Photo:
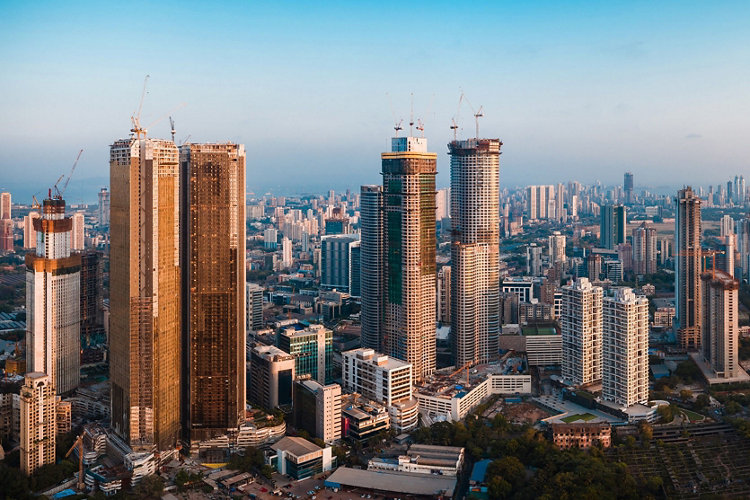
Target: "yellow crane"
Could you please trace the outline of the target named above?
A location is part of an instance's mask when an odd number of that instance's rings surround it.
[[[84,491],[85,487],[84,477],[83,456],[83,434],[81,434],[76,440],[66,454],[64,458],[68,458],[76,447],[78,447],[79,469],[78,482],[77,486],[80,491]]]

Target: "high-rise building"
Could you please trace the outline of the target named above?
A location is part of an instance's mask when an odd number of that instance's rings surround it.
[[[532,276],[542,276],[542,248],[535,243],[530,243],[526,249],[526,274]]]
[[[98,194],[97,222],[99,226],[108,226],[110,221],[110,194],[106,187],[102,187]]]
[[[23,221],[24,228],[23,237],[23,243],[24,249],[36,249],[36,232],[34,228],[33,220],[40,217],[39,213],[35,211],[31,211],[28,215],[24,216]]]
[[[247,283],[246,288],[246,331],[256,331],[263,328],[263,289],[260,285],[253,283]]]
[[[12,219],[8,218],[0,219],[0,252],[14,252],[14,230],[13,232],[14,225]]]
[[[0,195],[0,219],[12,219],[12,200],[10,192],[2,192]]]
[[[675,287],[677,298],[676,304],[677,332],[678,339],[682,347],[688,350],[699,350],[701,346],[701,308],[702,302],[701,297],[700,274],[702,270],[701,263],[701,200],[695,194],[690,187],[678,191],[675,230]]]
[[[277,249],[278,230],[274,228],[266,228],[264,231],[264,248],[269,249]]]
[[[630,172],[626,172],[624,175],[624,183],[625,203],[629,205],[633,204],[635,201],[633,193],[634,183],[634,175]]]
[[[566,249],[566,237],[558,231],[554,231],[553,234],[548,237],[548,250],[550,258],[550,264],[554,265],[559,262],[565,263],[567,259],[565,251]]]
[[[742,281],[750,277],[750,217],[747,216],[736,221],[737,237],[737,249],[739,261],[737,264],[741,273],[739,277]]]
[[[601,255],[595,254],[589,254],[586,259],[587,270],[587,274],[589,281],[597,281],[601,278],[602,270],[602,259]]]
[[[554,217],[553,213],[555,204],[554,185],[534,185],[527,187],[526,191],[527,213],[528,220],[532,220],[545,219]],[[551,211],[549,207],[553,207]]]
[[[443,219],[450,217],[451,211],[451,187],[447,188],[443,188],[438,190],[436,196],[436,220],[440,221]]]
[[[614,206],[612,205],[601,206],[600,218],[601,216],[600,227],[600,247],[608,249],[616,249],[618,244],[626,242],[626,228],[627,224],[625,207],[621,205]]]
[[[172,141],[137,137],[117,141],[111,146],[110,159],[111,210],[110,217],[110,365],[112,430],[136,451],[163,451],[174,449],[180,436],[181,339],[180,232],[179,205],[180,185],[178,149]]]
[[[57,198],[43,200],[43,216],[33,221],[37,236],[36,252],[26,254],[27,360],[27,371],[44,373],[50,376],[50,382],[58,394],[67,394],[78,387],[80,376],[80,282],[81,259],[79,254],[70,254],[72,219],[65,216],[65,201]]]
[[[435,330],[436,227],[435,182],[437,154],[427,152],[427,139],[414,137],[392,138],[392,152],[382,153],[383,197],[383,236],[385,269],[384,290],[384,344],[387,354],[412,364],[416,380],[421,380],[435,370],[436,347]]]
[[[601,287],[593,286],[587,278],[578,278],[574,284],[562,287],[561,329],[563,348],[562,377],[573,385],[587,385],[601,381],[602,375],[602,306],[603,292]]]
[[[77,212],[72,215],[71,250],[83,250],[85,247],[85,233],[84,228],[85,220],[83,212]]]
[[[349,273],[348,284],[348,288],[349,294],[353,297],[361,297],[362,290],[361,283],[361,242],[358,240],[349,243],[349,264],[348,269]]]
[[[274,346],[264,345],[258,345],[251,350],[249,377],[247,388],[248,398],[251,402],[269,410],[281,406],[287,406],[292,404],[292,388],[295,377],[295,357]]]
[[[648,402],[649,390],[648,335],[649,331],[648,314],[648,299],[643,296],[636,296],[631,288],[616,288],[614,297],[603,298],[602,381],[602,398],[624,407]]]
[[[245,417],[245,338],[245,281],[245,149],[240,143],[198,144],[190,143],[180,148],[181,196],[182,272],[182,342],[183,390],[182,431],[187,442],[196,442],[213,438],[238,427]]]
[[[444,266],[438,271],[437,278],[437,299],[437,321],[445,325],[450,325],[451,319],[451,266]]]
[[[356,235],[352,235],[335,234],[321,237],[321,287],[328,289],[336,289],[344,292],[349,293],[350,269],[350,250],[351,244],[357,241]]]
[[[20,469],[22,474],[30,475],[41,466],[55,463],[56,455],[56,404],[58,399],[51,377],[45,373],[35,372],[29,372],[25,376],[24,384],[21,388],[20,395]]]
[[[369,185],[361,187],[360,206],[361,248],[360,270],[361,288],[361,341],[363,347],[379,350],[383,350],[382,337],[384,306],[384,262],[382,197],[383,191],[382,186]]]
[[[277,332],[277,346],[282,350],[294,356],[296,363],[295,372],[297,376],[310,375],[312,379],[324,385],[331,384],[334,376],[332,356],[333,352],[333,336],[332,331],[319,324],[313,324],[305,328],[298,329],[294,327],[290,327]]]
[[[735,235],[735,222],[731,215],[727,214],[721,218],[720,223],[720,236],[723,237],[730,235]]]
[[[702,355],[716,375],[721,378],[732,378],[739,375],[740,369],[738,361],[739,337],[738,317],[739,311],[738,297],[739,281],[723,271],[704,272],[701,277],[702,283]]]
[[[502,142],[498,139],[478,139],[454,140],[448,146],[451,159],[451,218],[452,222],[451,245],[451,346],[455,367],[461,367],[468,363],[487,362],[497,357],[499,346],[500,321],[499,228],[499,161]]]
[[[293,261],[292,250],[292,240],[285,236],[282,239],[282,267],[285,269],[289,269],[292,265]]]
[[[712,257],[716,260],[714,268],[723,271],[733,278],[735,274],[735,259],[736,239],[736,235],[732,234],[719,238],[718,253]]]
[[[342,406],[341,397],[341,387],[337,384],[323,385],[309,378],[295,380],[293,395],[293,406],[294,424],[297,429],[304,429],[312,436],[320,439],[328,443],[341,439]]]
[[[412,394],[413,373],[411,364],[383,355],[371,349],[362,348],[348,351],[342,353],[342,380],[343,386],[346,391],[360,394],[367,398],[383,404],[388,407],[393,425],[399,432],[407,432],[416,427],[418,420],[418,405]]]
[[[648,225],[644,222],[632,230],[632,265],[634,274],[652,274],[656,273],[657,261],[657,236],[656,229]]]
[[[101,323],[99,315],[100,307],[100,272],[101,258],[102,254],[96,251],[89,250],[80,254],[81,261],[80,282],[80,303],[81,339],[86,343],[83,345],[89,345],[91,340],[91,336],[97,329],[101,328]]]

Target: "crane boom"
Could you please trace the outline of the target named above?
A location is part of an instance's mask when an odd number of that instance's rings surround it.
[[[68,458],[76,447],[78,447],[79,462],[79,466],[78,487],[79,491],[84,491],[85,485],[84,479],[83,458],[83,433],[77,437],[77,438],[71,447],[66,454],[64,458]]]
[[[61,191],[58,191],[58,196],[61,200],[72,176],[83,151],[83,149],[81,149],[78,154],[78,155],[64,184]],[[55,186],[56,187],[57,183]]]

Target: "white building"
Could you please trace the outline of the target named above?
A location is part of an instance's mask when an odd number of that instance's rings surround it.
[[[25,377],[25,382],[21,389],[20,406],[21,425],[20,432],[20,469],[23,474],[30,475],[38,468],[44,465],[55,463],[56,455],[56,404],[58,400],[50,376],[39,372],[28,372]]]
[[[35,211],[31,211],[28,215],[24,216],[23,221],[23,229],[24,227],[23,236],[23,244],[25,249],[32,249],[36,248],[36,232],[34,228],[33,220],[39,218],[39,213]]]
[[[602,376],[602,288],[593,286],[587,278],[578,278],[573,285],[562,287],[561,329],[563,346],[562,376],[565,381],[574,385],[584,385],[599,382]]]
[[[551,264],[553,265],[558,262],[567,262],[565,250],[566,244],[566,237],[556,230],[553,234],[548,237],[548,250]]]
[[[79,385],[80,369],[80,276],[81,262],[80,255],[71,254],[71,243],[72,219],[65,216],[65,202],[57,198],[43,200],[43,218],[35,219],[34,226],[37,233],[36,251],[26,255],[27,357],[27,371],[45,373],[50,376],[51,382],[59,395],[70,392]]]
[[[533,185],[526,188],[527,195],[526,199],[527,203],[527,214],[528,220],[546,219],[555,217],[555,190],[553,185]]]
[[[647,403],[649,394],[648,327],[648,299],[643,296],[636,296],[631,288],[617,288],[614,297],[603,298],[602,381],[602,399],[624,407],[628,407],[639,403]]]
[[[292,241],[288,238],[285,235],[282,240],[282,267],[286,269],[291,267],[293,262],[292,257]]]
[[[530,302],[534,298],[533,293],[533,282],[531,278],[519,277],[504,277],[500,290],[504,293],[515,293],[519,298],[519,302]]]
[[[365,397],[384,404],[390,410],[392,426],[400,432],[405,432],[415,428],[418,422],[418,408],[412,394],[413,373],[411,364],[376,352],[372,349],[360,348],[342,353],[342,376],[343,386],[346,391],[358,393]]]
[[[72,215],[71,250],[83,250],[85,247],[85,232],[84,230],[85,220],[83,212],[77,212]]]

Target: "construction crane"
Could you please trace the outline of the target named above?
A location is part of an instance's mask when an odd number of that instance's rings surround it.
[[[711,257],[712,263],[711,274],[712,272],[712,279],[715,279],[716,269],[716,255],[722,255],[726,252],[722,250],[716,250],[710,249],[706,250],[702,249],[696,250],[690,250],[682,252],[678,252],[677,255],[679,257],[693,257],[698,256],[699,258],[706,257]],[[701,267],[704,267],[703,263],[701,263]]]
[[[58,185],[64,176],[64,174],[60,176],[54,186],[55,194],[55,199],[62,200],[65,191],[77,165],[81,156],[83,149],[81,149],[78,154],[76,159],[66,180],[62,188],[62,190],[58,189]]]
[[[482,111],[484,107],[480,105],[479,109],[475,111],[473,106],[466,97],[462,95],[462,96],[466,101],[469,105],[472,110],[473,114],[475,118],[476,132],[476,136],[475,136],[478,140],[479,136],[479,118],[484,116]]]
[[[398,137],[399,131],[402,130],[403,130],[402,123],[403,123],[403,119],[399,120],[401,121],[396,122],[394,127],[395,133],[395,137]]]
[[[175,125],[174,121],[171,116],[169,116],[169,120],[171,129],[171,134],[172,140],[174,143],[175,135]]]
[[[132,127],[131,132],[136,135],[136,137],[140,139],[141,135],[145,135],[146,130],[141,127],[140,118],[141,120],[141,113],[147,87],[147,83],[150,76],[146,75],[144,79],[143,87],[142,92],[137,111],[135,112],[131,116]]]
[[[452,125],[450,127],[451,130],[453,130],[454,137],[454,141],[458,140],[457,139],[457,132],[459,127],[456,120],[460,112],[460,110],[461,104],[464,98],[464,94],[462,91],[459,99],[456,113],[454,115],[451,120],[452,121]]]
[[[424,138],[424,124],[421,119],[418,119],[417,121],[417,125],[416,129],[421,132],[421,137]]]
[[[449,378],[451,378],[463,371],[466,370],[466,384],[468,387],[469,383],[469,377],[470,373],[469,370],[470,368],[479,363],[476,361],[472,361],[467,363],[460,368],[457,369],[449,375]]]
[[[79,468],[78,481],[77,488],[78,486],[79,491],[84,491],[85,487],[84,477],[83,456],[83,434],[80,434],[75,441],[65,456],[65,458],[68,458],[76,447],[78,447]]]

